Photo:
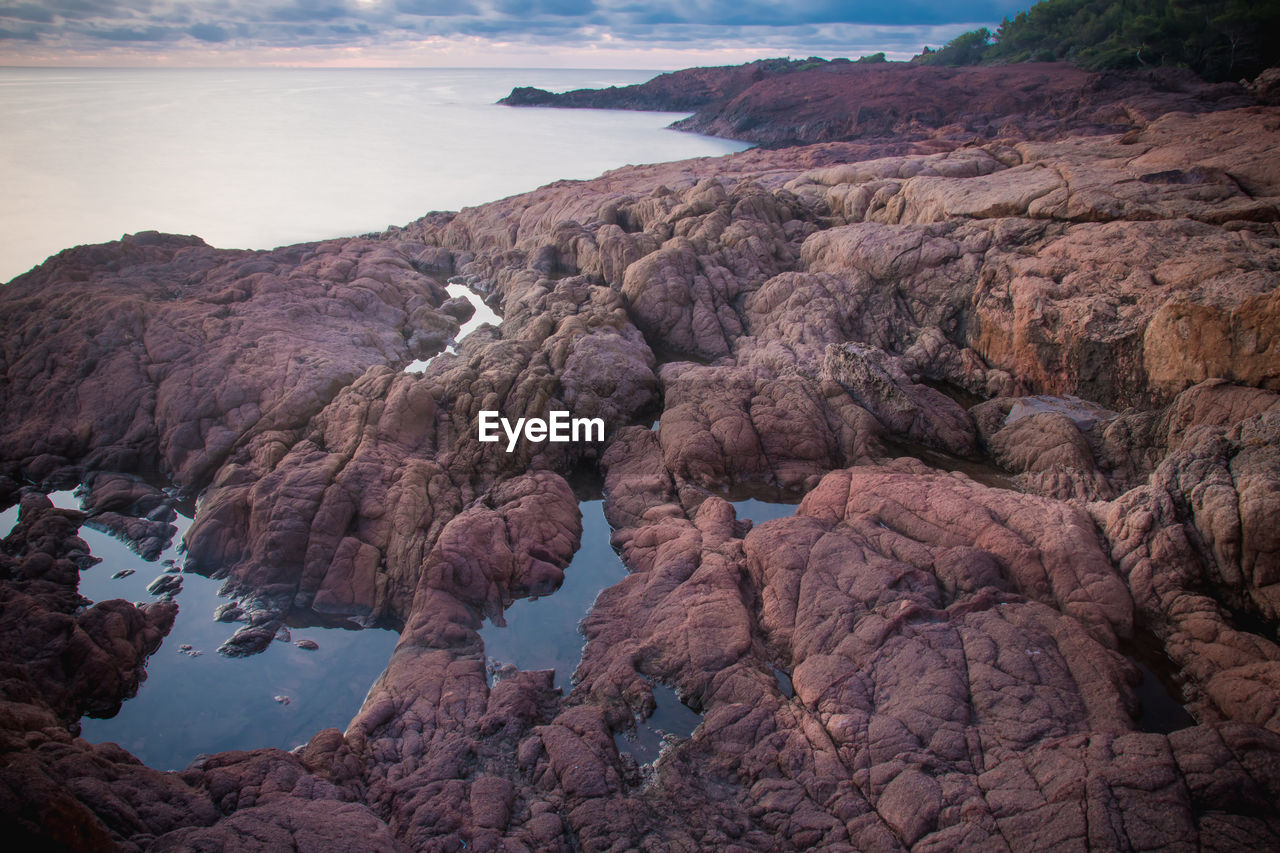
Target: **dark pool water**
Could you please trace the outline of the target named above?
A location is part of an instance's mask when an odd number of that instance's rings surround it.
[[[633,730],[615,733],[614,740],[619,753],[631,754],[639,764],[650,764],[659,758],[668,737],[683,738],[690,736],[701,720],[701,716],[681,702],[676,692],[665,685],[657,684],[652,687],[656,707],[654,713],[643,721],[638,721]]]
[[[789,699],[794,697],[794,690],[793,683],[789,674],[777,666],[771,666],[779,692]]]
[[[581,500],[583,528],[582,542],[565,572],[565,579],[561,587],[549,595],[517,600],[504,612],[505,627],[487,622],[480,632],[491,672],[509,664],[520,670],[555,669],[555,685],[567,692],[571,687],[571,677],[580,660],[584,641],[579,625],[602,590],[622,580],[627,574],[626,568],[610,544],[610,528],[604,516],[602,499]],[[748,518],[757,523],[794,514],[795,503],[776,503],[750,498],[732,502],[740,519]]]
[[[731,501],[739,520],[748,519],[757,525],[770,520],[794,515],[798,505],[797,503],[771,502],[754,498],[747,498]]]
[[[1128,658],[1140,671],[1142,678],[1135,690],[1140,706],[1137,722],[1141,731],[1165,734],[1196,725],[1196,721],[1180,701],[1181,689],[1176,679],[1177,667],[1167,656],[1159,639],[1144,628],[1135,628],[1134,636],[1124,648]]]
[[[571,686],[571,677],[580,660],[585,640],[579,630],[579,625],[602,590],[622,580],[627,572],[620,558],[609,543],[610,529],[603,512],[603,499],[581,501],[583,532],[581,544],[565,572],[565,579],[560,588],[547,596],[517,600],[504,612],[505,626],[486,624],[481,631],[490,668],[508,663],[521,670],[555,669],[555,685],[567,693]]]
[[[370,686],[382,672],[398,638],[396,632],[375,629],[291,628],[291,642],[276,642],[260,655],[234,659],[218,654],[216,649],[241,623],[218,623],[211,614],[225,599],[217,595],[222,582],[182,572],[182,589],[174,598],[180,609],[173,629],[147,663],[147,678],[113,719],[82,718],[82,736],[91,742],[115,741],[154,768],[184,769],[198,754],[265,747],[293,748],[326,727],[345,728],[360,706]],[[79,534],[102,561],[81,573],[79,593],[93,602],[115,598],[141,602],[156,600],[145,587],[166,569],[164,560],[183,561],[177,545],[192,521],[179,516],[174,544],[154,562],[144,561],[122,541],[84,525]],[[49,495],[58,507],[77,509],[79,504],[70,490]],[[0,513],[0,532],[7,533],[17,521],[17,506]],[[320,648],[310,652],[292,644],[300,639],[312,639]],[[112,578],[113,573],[131,568],[135,573],[123,578]],[[185,644],[198,655],[179,650]]]
[[[938,470],[950,472],[961,472],[974,481],[989,487],[1015,491],[1022,491],[1012,475],[988,459],[971,459],[962,457],[916,443],[898,443],[890,442],[890,447],[898,454],[915,458]]]

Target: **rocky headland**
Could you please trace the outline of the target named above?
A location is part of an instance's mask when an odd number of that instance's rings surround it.
[[[694,113],[672,124],[677,129],[740,140],[772,148],[836,141],[861,141],[882,154],[903,153],[909,144],[937,140],[937,149],[1001,138],[1050,141],[1068,135],[1124,133],[1172,111],[1199,113],[1276,101],[1274,75],[1261,77],[1254,83],[1206,83],[1190,71],[1166,67],[1139,72],[1089,72],[1060,61],[991,66],[949,67],[902,63],[772,59],[739,66],[689,69],[660,75],[647,82],[624,87],[556,93],[520,86],[499,102],[513,106],[656,110]]]
[[[151,233],[65,251],[0,289],[0,506],[21,502],[20,522],[0,545],[0,809],[14,844],[69,850],[987,850],[1270,849],[1280,844],[1280,314],[1280,111],[1238,86],[1106,84],[1031,67],[968,100],[921,81],[941,111],[848,114],[855,92],[811,104],[787,89],[822,69],[769,77],[721,97],[793,106],[740,135],[813,144],[620,170],[366,236],[259,252],[215,250],[198,239]],[[244,607],[229,650],[251,654],[292,614],[311,611],[400,628],[399,645],[356,718],[291,752],[270,749],[203,756],[180,773],[151,770],[118,746],[79,739],[79,718],[112,714],[133,692],[174,617],[174,603],[83,602],[77,574],[91,559],[77,529],[95,522],[156,553],[170,535],[173,506],[198,498],[185,569],[222,578]],[[546,671],[513,672],[490,684],[479,626],[518,598],[555,589],[582,536],[575,484],[602,483],[613,540],[630,573],[591,608],[573,690],[562,695]],[[520,418],[564,409],[609,425],[602,442],[493,444],[476,440],[481,409]],[[653,712],[657,687],[671,687],[701,722],[647,765],[618,750],[614,737]],[[504,318],[444,351],[471,308],[444,290],[450,280],[482,293]],[[795,515],[753,526],[725,498],[740,490],[800,500]],[[1144,671],[1157,671],[1183,717],[1170,725],[1143,710]],[[55,509],[41,492],[80,484],[84,512]],[[894,100],[900,69],[857,97]]]

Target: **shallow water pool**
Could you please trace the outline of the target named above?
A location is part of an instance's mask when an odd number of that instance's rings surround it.
[[[580,660],[585,640],[578,627],[602,590],[622,580],[628,574],[621,559],[610,544],[610,528],[604,516],[603,499],[581,501],[583,532],[581,544],[565,572],[565,579],[560,588],[547,596],[516,600],[504,613],[505,627],[487,623],[480,632],[491,669],[497,665],[510,664],[521,670],[556,669],[554,684],[567,693],[571,687],[571,677]]]
[[[147,663],[147,677],[134,698],[125,701],[120,712],[111,719],[82,718],[82,736],[92,742],[115,741],[154,768],[182,769],[201,753],[266,747],[293,748],[326,727],[345,728],[360,706],[370,686],[384,669],[399,636],[395,632],[376,629],[292,628],[290,642],[275,642],[260,655],[231,659],[215,651],[241,624],[214,622],[212,612],[227,599],[217,596],[222,582],[182,572],[182,589],[173,597],[180,609],[173,629]],[[166,569],[166,559],[182,564],[178,546],[170,546],[155,563],[144,561],[119,539],[85,526],[79,534],[102,561],[81,573],[80,594],[93,601],[121,598],[140,602],[157,600],[145,587]],[[312,652],[292,644],[306,638],[319,646]],[[192,522],[179,516],[177,543]],[[112,575],[132,569],[134,573],[119,579]]]

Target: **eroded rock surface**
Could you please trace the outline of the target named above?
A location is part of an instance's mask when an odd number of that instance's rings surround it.
[[[962,129],[893,143],[844,142],[621,170],[364,237],[260,252],[218,251],[193,238],[148,234],[64,252],[0,290],[0,505],[22,504],[0,560],[0,811],[18,841],[77,849],[667,850],[1264,849],[1280,845],[1280,539],[1280,296],[1280,114],[1273,106],[1226,109],[1240,92],[1159,82],[1121,98],[1097,80],[1062,78],[1046,103],[1040,82],[996,105],[973,101]],[[153,771],[116,746],[76,738],[82,714],[111,714],[133,691],[172,620],[175,604],[83,603],[76,592],[86,523],[118,533],[144,552],[170,537],[175,504],[199,497],[185,569],[227,579],[227,654],[250,654],[275,640],[291,613],[335,614],[402,629],[397,651],[349,728],[319,732],[303,748],[204,755],[178,774]],[[602,592],[584,621],[585,648],[569,694],[547,672],[505,671],[491,684],[479,628],[520,597],[555,594],[582,535],[574,483],[603,479],[607,516],[629,576]],[[482,409],[513,419],[561,410],[607,423],[601,442],[479,442],[475,424]],[[669,700],[668,687],[700,720],[643,766],[614,740]],[[1191,725],[1149,731],[1138,649],[1154,649],[1174,703],[1191,712]],[[504,318],[442,352],[470,310],[444,290],[450,279],[482,295]],[[754,526],[731,503],[739,492],[801,501],[794,515]],[[35,489],[84,484],[84,513],[54,509]],[[858,122],[921,121],[866,112]],[[435,355],[421,374],[403,367]]]

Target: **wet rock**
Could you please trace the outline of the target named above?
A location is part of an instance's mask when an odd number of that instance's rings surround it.
[[[84,609],[76,592],[79,569],[69,557],[85,547],[76,532],[84,514],[54,508],[42,494],[23,498],[19,523],[5,540],[0,560],[0,653],[6,661],[5,692],[17,702],[28,701],[69,725],[85,713],[107,717],[117,712],[123,699],[133,695],[144,675],[142,662],[156,649],[173,624],[177,606],[164,600],[138,608],[122,600],[102,601]]]
[[[302,639],[295,642],[294,644],[297,648],[305,650],[312,651],[319,649],[319,645],[316,641],[309,639]]]
[[[165,574],[159,576],[147,585],[147,592],[153,595],[167,598],[171,598],[182,590],[182,580],[181,576],[169,574]]]
[[[167,522],[172,521],[174,516],[168,495],[140,478],[118,473],[94,471],[85,476],[83,503],[84,510],[92,515],[111,513],[136,519],[143,518],[150,521]]]
[[[471,319],[475,312],[475,308],[471,301],[463,297],[452,297],[440,305],[440,312],[451,316],[461,324]]]
[[[279,629],[283,627],[281,623],[273,620],[258,626],[247,625],[239,629],[219,647],[218,652],[229,657],[242,657],[260,653],[265,650],[276,637]]]
[[[91,516],[87,522],[88,526],[100,530],[124,541],[145,560],[155,560],[170,544],[177,528],[165,521],[156,521],[126,516],[113,512],[101,512]]]
[[[1116,417],[1116,413],[1076,397],[1068,395],[1064,397],[1039,396],[1018,398],[1013,401],[1003,423],[1008,425],[1022,419],[1043,413],[1060,415],[1072,421],[1079,430],[1089,430],[1100,424],[1108,422]]]
[[[136,572],[136,570],[130,569],[122,569],[112,574],[112,579],[121,579],[130,576]]]

